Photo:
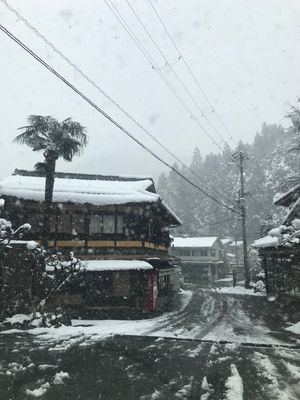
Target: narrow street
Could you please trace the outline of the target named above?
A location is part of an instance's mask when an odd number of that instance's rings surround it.
[[[81,326],[70,327],[61,335],[50,334],[43,330],[32,330],[31,334],[18,331],[1,335],[0,398],[18,400],[30,398],[57,399],[153,400],[160,399],[193,399],[202,400],[239,399],[251,400],[262,399],[295,400],[300,399],[300,337],[285,330],[297,311],[296,304],[286,302],[268,301],[266,297],[225,294],[191,285],[185,288],[193,293],[190,300],[183,309],[150,320],[134,321],[81,321]],[[108,324],[112,332],[100,338],[104,331],[109,333]]]

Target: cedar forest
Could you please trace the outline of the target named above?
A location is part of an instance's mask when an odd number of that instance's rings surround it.
[[[246,198],[248,239],[249,244],[255,239],[264,235],[272,228],[281,224],[286,211],[273,205],[273,197],[278,192],[283,192],[298,183],[297,173],[298,165],[300,112],[298,108],[293,107],[287,116],[291,121],[291,127],[286,129],[279,125],[263,124],[260,132],[256,134],[253,144],[239,143],[239,147],[247,156],[244,173]],[[168,174],[162,173],[158,179],[157,188],[162,197],[183,221],[183,225],[175,229],[173,234],[202,236],[213,235],[241,238],[241,226],[239,214],[222,207],[186,183],[172,171]],[[209,154],[203,158],[199,149],[195,147],[190,168],[174,166],[205,190],[226,204],[236,208],[239,197],[239,167],[232,157],[234,150],[230,148],[225,149],[222,154]]]

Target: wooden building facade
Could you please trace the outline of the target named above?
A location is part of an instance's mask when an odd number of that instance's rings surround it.
[[[285,193],[280,195],[276,195],[274,199],[274,204],[285,207],[288,211],[281,226],[277,228],[272,229],[267,236],[256,240],[252,245],[259,253],[261,260],[261,265],[265,273],[265,280],[266,290],[268,294],[273,295],[288,294],[296,296],[300,296],[300,242],[299,231],[300,205],[300,185],[297,185]]]
[[[176,259],[168,254],[170,227],[179,225],[180,221],[156,193],[152,178],[91,175],[86,174],[56,173],[51,214],[51,227],[48,248],[63,252],[72,252],[89,266],[84,273],[87,280],[93,279],[99,284],[88,284],[88,296],[82,296],[82,289],[69,288],[72,296],[61,295],[59,302],[90,307],[134,307],[153,311],[167,304],[163,295],[167,281],[169,292],[175,292],[177,288],[173,283],[176,270],[174,266]],[[45,179],[40,172],[18,171],[0,183],[0,194],[5,200],[4,211],[15,226],[25,222],[31,223],[32,229],[25,235],[24,240],[40,240],[43,226],[43,206]],[[110,266],[107,271],[95,268],[91,272],[91,265],[102,261],[115,261],[118,268]],[[102,296],[104,287],[110,288],[110,296]],[[137,281],[142,281],[143,291],[134,286]],[[133,299],[133,292],[143,300]],[[118,292],[117,285],[124,288]],[[75,303],[81,297],[81,304]],[[74,290],[78,292],[78,296],[74,296]]]

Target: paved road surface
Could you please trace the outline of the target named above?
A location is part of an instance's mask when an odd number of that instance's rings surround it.
[[[9,335],[1,335],[0,362],[0,399],[20,400],[34,398],[50,399],[111,400],[155,400],[159,399],[236,400],[296,400],[300,399],[300,338],[283,329],[288,321],[293,322],[300,310],[293,304],[274,302],[268,302],[265,298],[220,294],[193,286],[193,299],[183,311],[171,314],[169,319],[154,323],[152,329],[147,329],[147,334],[156,336],[130,336],[114,337],[91,344],[91,340],[81,340],[80,345],[72,336],[68,340],[73,345],[64,350],[50,343],[42,346],[38,337],[34,339],[26,334],[17,333]],[[224,344],[209,342],[211,340],[225,340],[233,343]],[[241,344],[244,342],[250,343],[253,347]]]

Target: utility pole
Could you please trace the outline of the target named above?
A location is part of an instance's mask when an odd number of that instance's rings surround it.
[[[244,270],[245,272],[245,288],[249,288],[250,280],[249,265],[248,250],[247,245],[246,222],[246,205],[245,200],[244,177],[244,166],[245,156],[243,152],[240,150],[232,156],[233,158],[238,161],[239,165],[240,175],[240,182],[239,201],[239,205],[241,212],[242,231],[243,247]]]

